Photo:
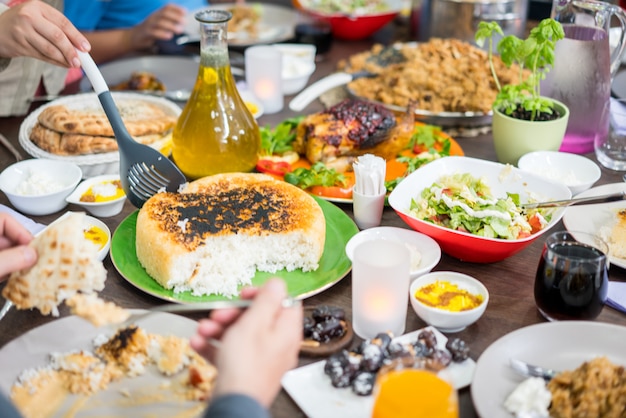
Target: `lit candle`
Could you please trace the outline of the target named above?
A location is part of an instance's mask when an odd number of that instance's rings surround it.
[[[282,90],[282,54],[280,50],[274,46],[268,45],[258,45],[247,48],[245,52],[245,63],[246,83],[256,97],[260,101],[264,108],[264,112],[268,114],[275,113],[282,110],[284,101]]]
[[[375,337],[378,333],[391,331],[394,335],[399,335],[404,332],[408,301],[409,284],[410,256],[408,249],[401,243],[388,240],[373,240],[358,245],[354,250],[352,277],[352,292],[353,330],[362,338],[367,339]]]

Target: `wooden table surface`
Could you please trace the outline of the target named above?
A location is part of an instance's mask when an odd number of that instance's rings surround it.
[[[451,270],[471,275],[483,282],[490,292],[490,302],[483,317],[476,323],[459,333],[450,335],[464,339],[471,346],[471,357],[476,360],[487,347],[500,337],[517,329],[544,321],[536,309],[533,296],[533,285],[535,270],[544,240],[539,238],[536,242],[519,253],[503,261],[489,264],[476,264],[463,262],[443,254],[440,262],[433,270]],[[108,271],[106,286],[102,293],[104,297],[128,308],[147,308],[164,302],[142,292],[126,281],[116,270],[107,256],[104,263]],[[55,319],[41,316],[38,311],[19,311],[12,309],[0,323],[0,347],[31,329]],[[334,71],[338,60],[371,47],[372,40],[355,42],[344,42],[336,41],[326,59],[319,63],[310,83]],[[351,278],[349,274],[330,289],[305,300],[305,306],[321,304],[337,305],[345,308],[350,318],[351,310]],[[496,160],[491,135],[484,134],[473,137],[455,137],[467,156]],[[270,409],[275,418],[292,418],[306,416],[283,390]],[[23,117],[0,118],[0,132],[18,146],[18,131]],[[459,391],[461,417],[472,417],[476,416],[471,400],[470,387]],[[626,315],[606,306],[597,321],[626,325]],[[283,112],[272,115],[263,115],[259,121],[260,126],[273,125],[287,117],[296,116],[287,107],[288,97]],[[408,228],[392,209],[386,208],[383,215],[382,225]],[[114,217],[103,219],[113,232],[123,219],[136,209],[127,202],[122,213]],[[406,323],[406,333],[424,327],[425,323],[418,318],[409,305]],[[596,185],[621,182],[621,173],[602,168],[602,176]],[[0,144],[0,171],[14,162],[13,156]],[[613,266],[610,270],[610,279],[621,281],[626,279],[625,271]],[[47,224],[63,213],[33,218],[39,222]],[[314,102],[303,113],[309,113],[320,110],[323,106],[318,102]],[[387,42],[392,38],[383,29],[375,40]],[[339,205],[348,215],[352,217],[352,205]],[[300,366],[317,360],[301,357]],[[10,205],[3,193],[0,203]],[[554,231],[565,228],[561,223],[554,227]],[[60,313],[67,316],[67,310],[63,307]],[[68,206],[67,210],[76,210],[79,208]],[[358,337],[352,344],[357,345]],[[345,251],[342,247],[335,251]],[[589,157],[596,160],[591,153]]]

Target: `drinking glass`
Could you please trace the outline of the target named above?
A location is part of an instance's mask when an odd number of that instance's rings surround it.
[[[596,137],[594,143],[595,153],[598,160],[604,167],[614,170],[626,170],[626,101],[611,98],[610,102],[609,117],[609,131],[606,135]]]
[[[536,274],[534,290],[535,301],[540,312],[545,318],[551,321],[558,320],[588,320],[596,318],[602,310],[607,299],[608,279],[608,245],[596,235],[580,232],[559,231],[552,234],[546,239]]]
[[[449,375],[444,371],[437,372],[423,359],[406,357],[397,359],[381,368],[377,375],[373,396],[375,397],[372,418],[455,418],[459,416],[458,397]]]

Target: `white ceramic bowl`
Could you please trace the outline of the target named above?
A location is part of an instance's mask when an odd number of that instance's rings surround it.
[[[362,230],[351,238],[346,245],[346,254],[351,261],[353,260],[354,250],[358,245],[364,242],[377,239],[390,240],[405,244],[410,250],[414,248],[418,254],[417,256],[411,251],[412,255],[412,259],[410,275],[411,281],[431,271],[438,263],[441,257],[441,250],[438,244],[431,238],[418,232],[404,228],[390,227],[383,226]]]
[[[418,218],[410,213],[411,200],[419,200],[424,189],[429,187],[444,175],[470,173],[475,177],[482,177],[490,188],[494,197],[503,198],[509,193],[519,194],[520,202],[569,199],[572,193],[565,185],[547,180],[537,175],[519,169],[509,165],[467,157],[445,157],[422,166],[404,179],[392,192],[389,197],[389,204],[404,221],[414,229],[431,237],[439,244],[443,252],[462,260],[471,262],[488,263],[502,260],[520,251],[559,222],[563,215],[564,208],[554,210],[549,223],[541,230],[528,236],[510,240],[477,236],[467,232],[447,228]]]
[[[275,47],[281,51],[283,56],[283,60],[296,59],[312,63],[315,61],[316,48],[315,45],[309,44],[285,43],[281,43],[279,44],[274,44]]]
[[[103,175],[89,178],[80,183],[76,188],[66,199],[67,202],[81,207],[93,215],[99,217],[110,217],[116,215],[122,211],[126,198],[126,194],[113,200],[109,200],[101,202],[85,202],[80,200],[83,195],[92,187],[98,185],[109,184],[113,181],[119,181],[120,179],[119,175],[115,174]]]
[[[315,63],[303,60],[283,60],[282,85],[284,95],[289,95],[296,94],[306,86],[310,77],[316,69]]]
[[[573,196],[590,188],[601,177],[601,171],[598,165],[589,158],[576,154],[554,151],[537,151],[523,155],[518,162],[518,167],[523,170],[537,174],[547,179],[565,184],[571,191]]]
[[[111,238],[111,234],[110,230],[106,224],[100,220],[94,217],[86,215],[84,219],[84,231],[86,232],[90,229],[94,227],[100,229],[105,236],[106,241],[103,243],[98,252],[98,258],[101,262],[105,258],[109,251],[110,247]]]
[[[486,287],[478,280],[468,275],[460,273],[448,271],[439,271],[426,274],[413,281],[410,287],[409,296],[411,305],[418,316],[429,325],[433,326],[443,332],[458,332],[477,321],[484,313],[488,304],[489,298],[489,293]],[[454,312],[434,307],[429,306],[418,300],[415,296],[417,290],[437,281],[444,281],[457,285],[460,289],[465,290],[474,295],[481,295],[483,299],[481,304],[474,308],[466,311]]]
[[[39,159],[28,159],[16,163],[8,167],[0,173],[0,188],[5,194],[13,206],[19,211],[26,214],[39,216],[51,214],[59,211],[67,205],[66,198],[74,189],[82,177],[81,167],[73,163],[55,160]]]

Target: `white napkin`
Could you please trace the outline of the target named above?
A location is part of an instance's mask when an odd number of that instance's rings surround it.
[[[606,304],[611,307],[622,312],[626,313],[626,282],[621,282],[609,281],[608,288],[608,296]]]
[[[386,165],[385,160],[381,157],[370,154],[365,154],[365,155],[358,157],[356,162],[353,163],[353,168],[355,175],[355,182],[354,191],[363,195],[372,196],[377,196],[385,194],[385,182]]]
[[[23,226],[30,231],[32,235],[35,235],[46,227],[46,225],[40,224],[27,217],[8,207],[4,205],[0,204],[0,212],[4,212],[9,214],[13,217]]]

